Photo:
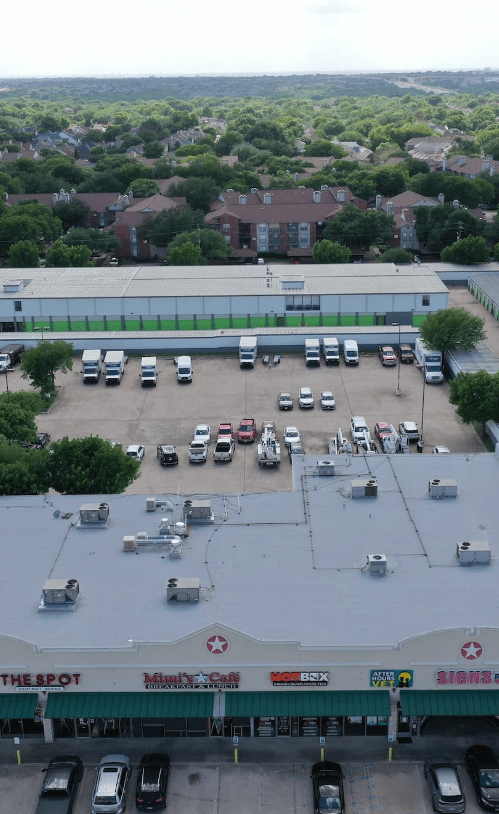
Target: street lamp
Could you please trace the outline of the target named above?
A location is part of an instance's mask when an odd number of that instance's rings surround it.
[[[423,374],[423,383],[422,402],[422,406],[421,429],[420,438],[417,444],[417,450],[422,453],[424,444],[423,438],[424,420],[424,411],[425,393],[426,377],[425,373],[425,369],[423,366],[422,370]]]
[[[44,331],[46,331],[50,330],[50,326],[43,326],[41,327],[34,327],[33,330],[35,332],[41,332],[41,341],[43,349],[44,363],[44,367],[45,377],[47,373],[46,355],[46,352],[44,346],[43,347],[44,337]]]
[[[399,396],[401,395],[400,382],[400,363],[401,365],[400,356],[400,351],[401,331],[401,327],[400,323],[392,323],[392,326],[398,326],[398,377],[396,395]]]

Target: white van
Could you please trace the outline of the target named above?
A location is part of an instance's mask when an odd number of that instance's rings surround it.
[[[357,342],[354,340],[345,340],[343,346],[343,350],[344,360],[345,364],[354,365],[359,365],[359,355]]]
[[[191,382],[193,375],[191,356],[179,356],[177,360],[177,378],[178,382]]]

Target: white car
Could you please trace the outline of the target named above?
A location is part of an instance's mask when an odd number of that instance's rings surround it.
[[[201,440],[193,440],[190,445],[188,458],[190,462],[205,462],[207,459],[208,446],[206,442]]]
[[[328,391],[322,391],[320,397],[320,405],[323,410],[332,410],[336,408],[336,403],[332,392]]]
[[[142,445],[129,445],[126,451],[126,455],[135,459],[141,461],[144,456],[145,451],[145,447]]]
[[[208,446],[211,441],[211,429],[209,425],[205,424],[200,424],[195,427],[192,441],[204,441]]]
[[[285,427],[284,432],[283,440],[286,447],[290,447],[294,443],[299,443],[301,439],[300,438],[300,433],[296,427],[290,426],[292,427]]]
[[[432,453],[439,454],[449,454],[450,452],[449,448],[445,446],[434,446],[432,450]]]
[[[309,387],[301,387],[299,393],[299,407],[305,409],[310,409],[314,407],[314,397],[312,392]]]
[[[408,441],[419,441],[420,436],[418,428],[416,423],[411,421],[404,421],[399,424],[399,432],[401,436],[407,437]]]

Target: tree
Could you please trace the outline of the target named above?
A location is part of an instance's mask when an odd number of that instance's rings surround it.
[[[322,236],[327,239],[338,239],[341,243],[350,247],[368,247],[372,245],[384,245],[390,240],[393,229],[393,216],[374,210],[362,210],[349,203],[342,211],[326,224]]]
[[[21,362],[22,378],[30,380],[33,387],[38,388],[43,393],[50,394],[55,391],[55,372],[59,371],[65,374],[73,367],[72,355],[74,350],[73,344],[58,340],[52,342],[45,340],[40,342],[37,346],[24,351]]]
[[[499,261],[499,243],[496,243],[494,247],[494,259],[495,261]]]
[[[333,156],[336,158],[342,158],[348,154],[346,150],[342,147],[340,145],[334,144],[329,140],[323,139],[319,139],[313,142],[312,142],[305,147],[302,154],[303,156],[318,157],[329,157]]]
[[[400,248],[387,249],[376,262],[385,263],[393,263],[398,265],[411,263],[413,260],[413,256],[411,252]]]
[[[0,247],[5,255],[12,244],[24,240],[31,240],[42,249],[46,241],[58,238],[62,232],[62,225],[60,220],[52,214],[48,207],[35,201],[24,201],[15,206],[4,211],[0,218]]]
[[[326,239],[315,243],[312,250],[312,256],[314,263],[328,263],[333,264],[348,263],[351,255],[351,251],[348,247]]]
[[[465,423],[479,422],[484,423],[489,420],[497,421],[499,417],[499,374],[492,374],[484,370],[480,370],[475,373],[459,373],[456,378],[450,381],[450,395],[449,400],[451,404],[457,405],[457,413]]]
[[[202,256],[202,252],[200,246],[191,242],[185,242],[182,245],[175,247],[168,251],[168,264],[174,266],[187,266],[202,265],[203,261]]]
[[[0,495],[25,495],[45,493],[49,490],[50,484],[48,466],[49,455],[48,450],[25,449],[20,445],[0,440]]]
[[[129,186],[129,191],[133,192],[133,196],[141,198],[150,197],[159,193],[159,188],[155,180],[144,178],[138,178],[131,182]]]
[[[53,245],[46,253],[46,268],[53,268],[78,267],[90,267],[93,265],[92,258],[92,252],[87,246],[81,245],[69,245],[65,242],[59,239]]]
[[[33,414],[30,410],[24,409],[18,402],[2,399],[0,402],[0,436],[8,440],[33,443],[36,443],[36,425]]]
[[[190,177],[174,185],[170,186],[168,192],[169,197],[185,197],[190,207],[195,210],[201,210],[206,213],[209,209],[210,202],[220,193],[220,186],[211,178]]]
[[[441,253],[441,261],[468,264],[485,262],[489,261],[490,253],[484,238],[478,237],[470,236],[461,240],[455,242],[451,245],[444,248]]]
[[[97,494],[122,493],[140,474],[140,462],[130,457],[119,447],[115,447],[108,441],[95,436],[70,440],[66,437],[52,444],[49,465],[51,487],[63,494]]]
[[[39,264],[40,253],[38,245],[33,240],[23,240],[11,245],[9,252],[9,266],[13,268],[37,268]]]
[[[484,320],[478,316],[473,315],[464,308],[450,308],[448,309],[441,309],[434,313],[427,316],[420,328],[421,338],[427,346],[439,351],[443,354],[458,349],[469,350],[475,347],[478,342],[484,339]]]
[[[74,227],[63,237],[63,242],[69,246],[87,246],[93,252],[108,252],[112,254],[116,254],[122,245],[120,238],[110,232],[102,231],[96,228],[88,228]]]
[[[167,246],[177,234],[195,229],[204,225],[204,219],[203,212],[193,210],[188,206],[180,206],[172,209],[164,210],[158,213],[156,217],[146,218],[143,225],[140,230],[140,238],[148,240],[156,246]]]
[[[183,245],[189,243],[200,247],[203,258],[225,260],[232,251],[231,246],[226,242],[222,234],[212,229],[203,228],[196,231],[182,233],[176,236],[172,242],[168,245],[168,252],[170,253],[172,249]]]
[[[91,210],[84,202],[77,199],[68,202],[62,201],[58,202],[51,210],[61,221],[65,232],[72,227],[84,225],[91,216]]]

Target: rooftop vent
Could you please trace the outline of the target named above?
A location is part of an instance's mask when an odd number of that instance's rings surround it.
[[[378,491],[377,481],[374,477],[370,479],[359,479],[351,480],[351,498],[373,497],[377,497]]]
[[[4,283],[3,287],[4,293],[18,293],[22,291],[25,286],[25,280],[11,280]]]
[[[367,561],[367,568],[370,574],[377,576],[385,576],[387,569],[387,560],[386,555],[382,554],[369,554]]]
[[[295,289],[300,290],[304,289],[305,285],[304,276],[299,276],[291,277],[289,276],[281,278],[281,288],[285,290],[290,289]]]
[[[455,480],[447,479],[438,479],[436,478],[429,481],[429,485],[428,490],[433,500],[434,499],[441,499],[444,497],[457,497],[457,483]]]
[[[79,519],[77,523],[77,528],[103,528],[107,527],[109,516],[109,504],[105,503],[87,503],[81,505],[79,512]]]
[[[73,611],[79,596],[79,584],[77,579],[49,579],[44,584],[40,603],[37,610],[42,611],[67,610]]]
[[[460,565],[469,566],[473,564],[490,564],[491,558],[491,551],[489,543],[484,541],[477,542],[462,542],[457,544],[456,556],[458,557],[459,563]]]
[[[199,602],[200,580],[196,578],[169,578],[167,585],[167,602]]]
[[[210,500],[185,500],[183,506],[184,523],[192,525],[193,524],[214,523],[214,514],[212,511]]]
[[[322,460],[317,462],[317,472],[318,476],[323,477],[329,477],[334,476],[335,472],[335,465],[333,461],[327,460]]]

